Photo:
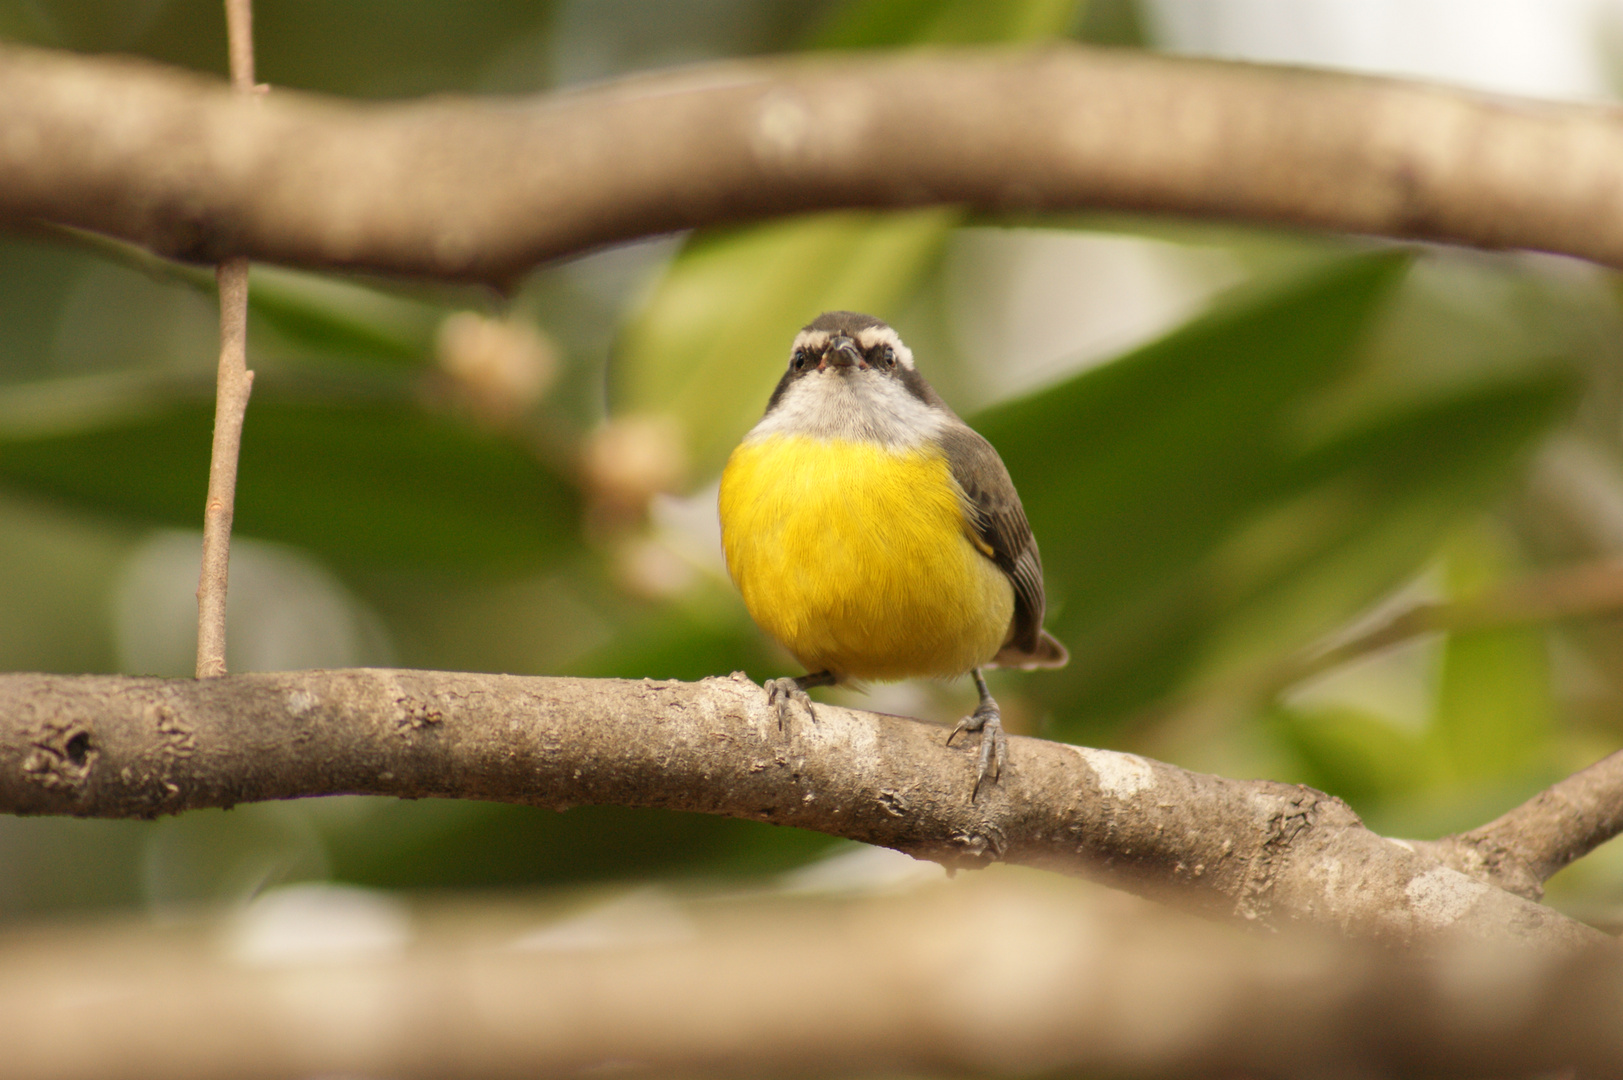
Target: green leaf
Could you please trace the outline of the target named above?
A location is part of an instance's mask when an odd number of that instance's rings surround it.
[[[1170,573],[1192,568],[1247,513],[1280,495],[1289,411],[1346,370],[1359,335],[1409,264],[1404,253],[1347,259],[1245,303],[1226,305],[1122,359],[975,417],[972,423],[996,446],[1009,467],[1039,539],[1051,588],[1066,607],[1066,621],[1080,627],[1158,590]]]
[[[570,666],[570,673],[587,677],[646,678],[696,680],[744,669],[756,682],[783,674],[784,663],[744,613],[741,604],[734,605],[738,609],[725,619],[672,606],[618,614],[616,635],[611,643]]]
[[[1449,780],[1469,782],[1496,781],[1543,771],[1551,759],[1555,714],[1545,629],[1527,626],[1452,633],[1446,638],[1434,720],[1427,734],[1429,746]],[[1484,530],[1474,530],[1459,536],[1450,548],[1447,564],[1450,598],[1461,599],[1508,578],[1515,571],[1508,551]]]
[[[326,356],[397,363],[423,363],[432,353],[434,332],[444,312],[439,306],[398,296],[343,278],[258,264],[250,270],[250,318],[281,336],[288,344]],[[209,268],[162,257],[137,245],[89,231],[61,226],[50,226],[50,232],[106,260],[128,267],[159,281],[185,285],[214,298],[218,293],[213,272]]]
[[[1395,796],[1413,792],[1428,779],[1424,741],[1379,717],[1352,708],[1340,707],[1305,709],[1277,707],[1265,718],[1269,729],[1297,759],[1298,771],[1291,779],[1338,795],[1364,814]]]
[[[715,471],[738,440],[757,420],[784,365],[791,340],[800,327],[827,309],[887,310],[898,304],[938,255],[957,216],[954,210],[933,210],[887,216],[851,213],[825,215],[696,237],[670,267],[653,296],[642,306],[618,345],[611,370],[612,390],[617,412],[671,412],[682,422],[700,476]]]
[[[445,311],[436,305],[407,299],[340,278],[256,264],[250,271],[250,314],[283,337],[290,344],[328,356],[420,365],[432,358],[435,331]]]
[[[985,0],[854,0],[837,9],[815,41],[818,47],[837,49],[896,46],[921,43],[942,44],[966,44],[1033,41],[1062,36],[1077,24],[1086,5],[1073,0],[1032,0],[990,3]]]
[[[810,861],[840,843],[825,834],[717,816],[614,806],[580,806],[563,813],[531,807],[446,800],[378,800],[360,822],[323,829],[335,878],[376,888],[492,887],[689,876],[744,877],[780,873]]]
[[[1461,518],[1499,492],[1534,439],[1558,417],[1571,396],[1569,379],[1538,372],[1369,418],[1317,443],[1302,428],[1312,404],[1352,371],[1360,342],[1407,266],[1406,254],[1384,253],[1343,260],[1239,304],[1230,304],[1121,360],[979,417],[974,423],[999,448],[1018,486],[1043,551],[1054,629],[1073,649],[1071,668],[1028,683],[1067,731],[1131,714],[1201,674],[1272,655],[1323,634],[1413,573]]]
[[[248,410],[240,464],[235,523],[238,532],[306,546],[341,564],[376,563],[477,571],[514,572],[541,564],[576,535],[578,512],[573,492],[512,439],[424,410],[410,399],[303,392],[262,379]],[[167,395],[154,393],[134,408],[107,411],[82,425],[0,431],[0,483],[107,513],[185,527],[200,527],[208,473],[213,411],[212,395],[173,388]]]
[[[1224,607],[1230,611],[1223,634],[1240,659],[1276,655],[1323,634],[1411,576],[1431,557],[1465,515],[1492,502],[1521,463],[1528,449],[1565,411],[1574,396],[1572,381],[1561,372],[1536,371],[1506,382],[1462,387],[1449,397],[1414,405],[1349,432],[1299,459],[1287,481],[1302,494],[1295,498],[1318,511],[1298,524],[1292,550],[1257,560],[1245,572],[1235,573],[1232,541],[1211,563]]]

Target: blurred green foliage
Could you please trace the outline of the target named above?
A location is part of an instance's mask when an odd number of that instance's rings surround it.
[[[464,573],[535,571],[573,542],[579,513],[574,491],[516,443],[454,418],[435,415],[411,399],[369,393],[345,394],[342,387],[298,386],[268,380],[254,391],[254,437],[245,441],[239,466],[237,528],[245,534],[301,545],[341,565],[453,567]],[[30,437],[0,437],[0,473],[16,490],[38,492],[102,510],[180,526],[195,525],[196,491],[206,488],[214,403],[211,386],[176,389],[169,400],[138,415]]]
[[[1242,297],[1126,358],[975,418],[1020,481],[1032,527],[1044,541],[1045,571],[1058,615],[1052,622],[1078,657],[1063,674],[1040,681],[1038,689],[1067,733],[1083,737],[1173,691],[1215,641],[1231,641],[1244,623],[1257,627],[1240,650],[1259,659],[1328,631],[1410,575],[1465,512],[1497,493],[1514,460],[1555,420],[1570,396],[1570,378],[1538,369],[1501,385],[1463,388],[1459,398],[1441,398],[1325,437],[1296,423],[1305,407],[1349,372],[1358,345],[1409,263],[1405,253],[1385,253],[1336,261],[1250,302]],[[1055,433],[1069,429],[1085,440],[1085,453],[1056,447]],[[1336,582],[1329,596],[1308,596],[1329,576]]]
[[[1010,724],[1066,739],[1133,748],[1201,768],[1309,782],[1346,798],[1378,828],[1417,835],[1476,824],[1619,743],[1623,694],[1609,664],[1623,643],[1609,624],[1483,630],[1413,643],[1260,702],[1233,688],[1383,603],[1476,595],[1548,562],[1605,553],[1584,539],[1582,507],[1528,527],[1549,446],[1582,442],[1623,501],[1617,291],[1598,271],[1538,260],[1362,245],[1227,227],[1085,215],[997,222],[946,209],[894,215],[832,214],[652,241],[537,270],[510,299],[462,288],[255,269],[249,361],[258,373],[244,444],[236,527],[335,571],[405,664],[536,673],[695,678],[742,668],[759,680],[794,666],[754,629],[720,570],[708,490],[728,449],[761,412],[795,329],[830,306],[873,310],[899,327],[934,383],[1004,454],[1043,548],[1054,629],[1075,656],[1065,672],[996,675]],[[130,649],[113,611],[155,572],[145,541],[155,527],[196,527],[207,471],[214,333],[210,274],[91,236],[0,237],[0,662],[10,669],[115,670]],[[748,823],[605,807],[554,814],[515,807],[345,798],[243,808],[152,823],[0,820],[0,916],[59,907],[241,898],[277,881],[324,876],[383,888],[516,885],[659,875],[762,875],[825,852],[827,838]],[[916,0],[494,1],[354,0],[258,4],[259,75],[273,84],[361,96],[534,89],[680,60],[806,48],[1038,40],[1070,34],[1117,45],[1143,44],[1143,24],[1126,0]],[[1133,237],[1167,258],[1198,250],[1237,270],[1142,345],[1060,364],[1025,394],[986,396],[1001,374],[978,366],[986,343],[964,321],[951,278],[969,226],[1007,236]],[[216,0],[0,0],[0,36],[87,51],[124,50],[220,72],[224,31]],[[645,514],[617,511],[591,458],[604,424],[651,414],[674,419],[686,477]],[[532,399],[493,408],[481,368],[453,364],[444,320],[471,310],[489,327],[538,326],[556,369]],[[1623,870],[1603,856],[1574,868],[1569,896],[1614,898]],[[906,706],[945,721],[968,703],[965,688],[923,686]]]

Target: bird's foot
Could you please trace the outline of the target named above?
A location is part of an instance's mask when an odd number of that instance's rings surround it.
[[[775,709],[780,731],[784,730],[792,704],[798,703],[812,720],[816,720],[813,703],[801,679],[784,677],[768,680],[762,685],[766,692],[769,706]]]
[[[958,734],[965,732],[977,732],[981,734],[981,744],[977,777],[970,797],[973,802],[982,784],[989,776],[994,781],[1000,778],[1008,758],[1007,739],[1002,726],[1000,710],[994,701],[986,696],[972,714],[961,719],[946,740],[949,746]]]

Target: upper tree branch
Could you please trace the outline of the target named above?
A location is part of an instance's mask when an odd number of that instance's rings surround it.
[[[973,52],[739,63],[691,69],[527,101],[482,102],[441,99],[402,105],[351,105],[283,91],[256,110],[210,81],[141,63],[7,49],[0,64],[0,216],[41,219],[99,230],[203,262],[234,255],[309,266],[342,266],[504,282],[541,260],[651,233],[816,209],[957,203],[991,211],[1108,207],[1296,224],[1343,231],[1553,250],[1623,267],[1623,126],[1613,109],[1493,101],[1446,89],[1367,78],[1056,47],[1033,53]]]
[[[553,807],[595,802],[706,812],[810,828],[961,866],[1001,859],[1095,877],[1117,886],[1250,922],[1326,924],[1372,940],[1407,943],[1440,933],[1516,937],[1565,948],[1607,939],[1540,906],[1443,867],[1429,856],[1366,831],[1344,803],[1311,789],[1267,781],[1242,782],[1191,772],[1139,757],[1030,739],[1012,740],[1010,768],[972,804],[975,749],[945,747],[943,729],[919,721],[823,706],[782,733],[759,688],[740,677],[698,683],[540,678],[417,671],[350,670],[229,676],[202,682],[104,676],[0,675],[0,812],[141,816],[247,801],[352,792],[405,796],[478,798]]]

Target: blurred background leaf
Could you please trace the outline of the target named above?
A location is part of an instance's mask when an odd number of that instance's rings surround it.
[[[572,490],[516,444],[472,425],[426,413],[412,401],[284,391],[268,380],[255,387],[252,429],[243,437],[236,526],[244,534],[302,545],[339,563],[413,564],[510,573],[539,566],[575,536],[578,512]],[[213,410],[211,387],[151,404],[144,414],[82,430],[0,440],[0,475],[15,488],[161,524],[194,525],[200,484],[206,489]]]
[[[695,237],[670,267],[617,348],[611,372],[617,411],[674,413],[697,467],[714,471],[758,415],[787,358],[787,344],[798,329],[822,310],[883,310],[898,305],[939,252],[958,215],[951,211],[933,210],[883,217],[864,214],[828,215]]]
[[[995,4],[966,0],[852,0],[836,7],[813,43],[818,47],[834,49],[893,47],[921,44],[944,45],[1039,41],[1059,37],[1070,31],[1081,18],[1086,5],[1075,0],[1014,0]]]

